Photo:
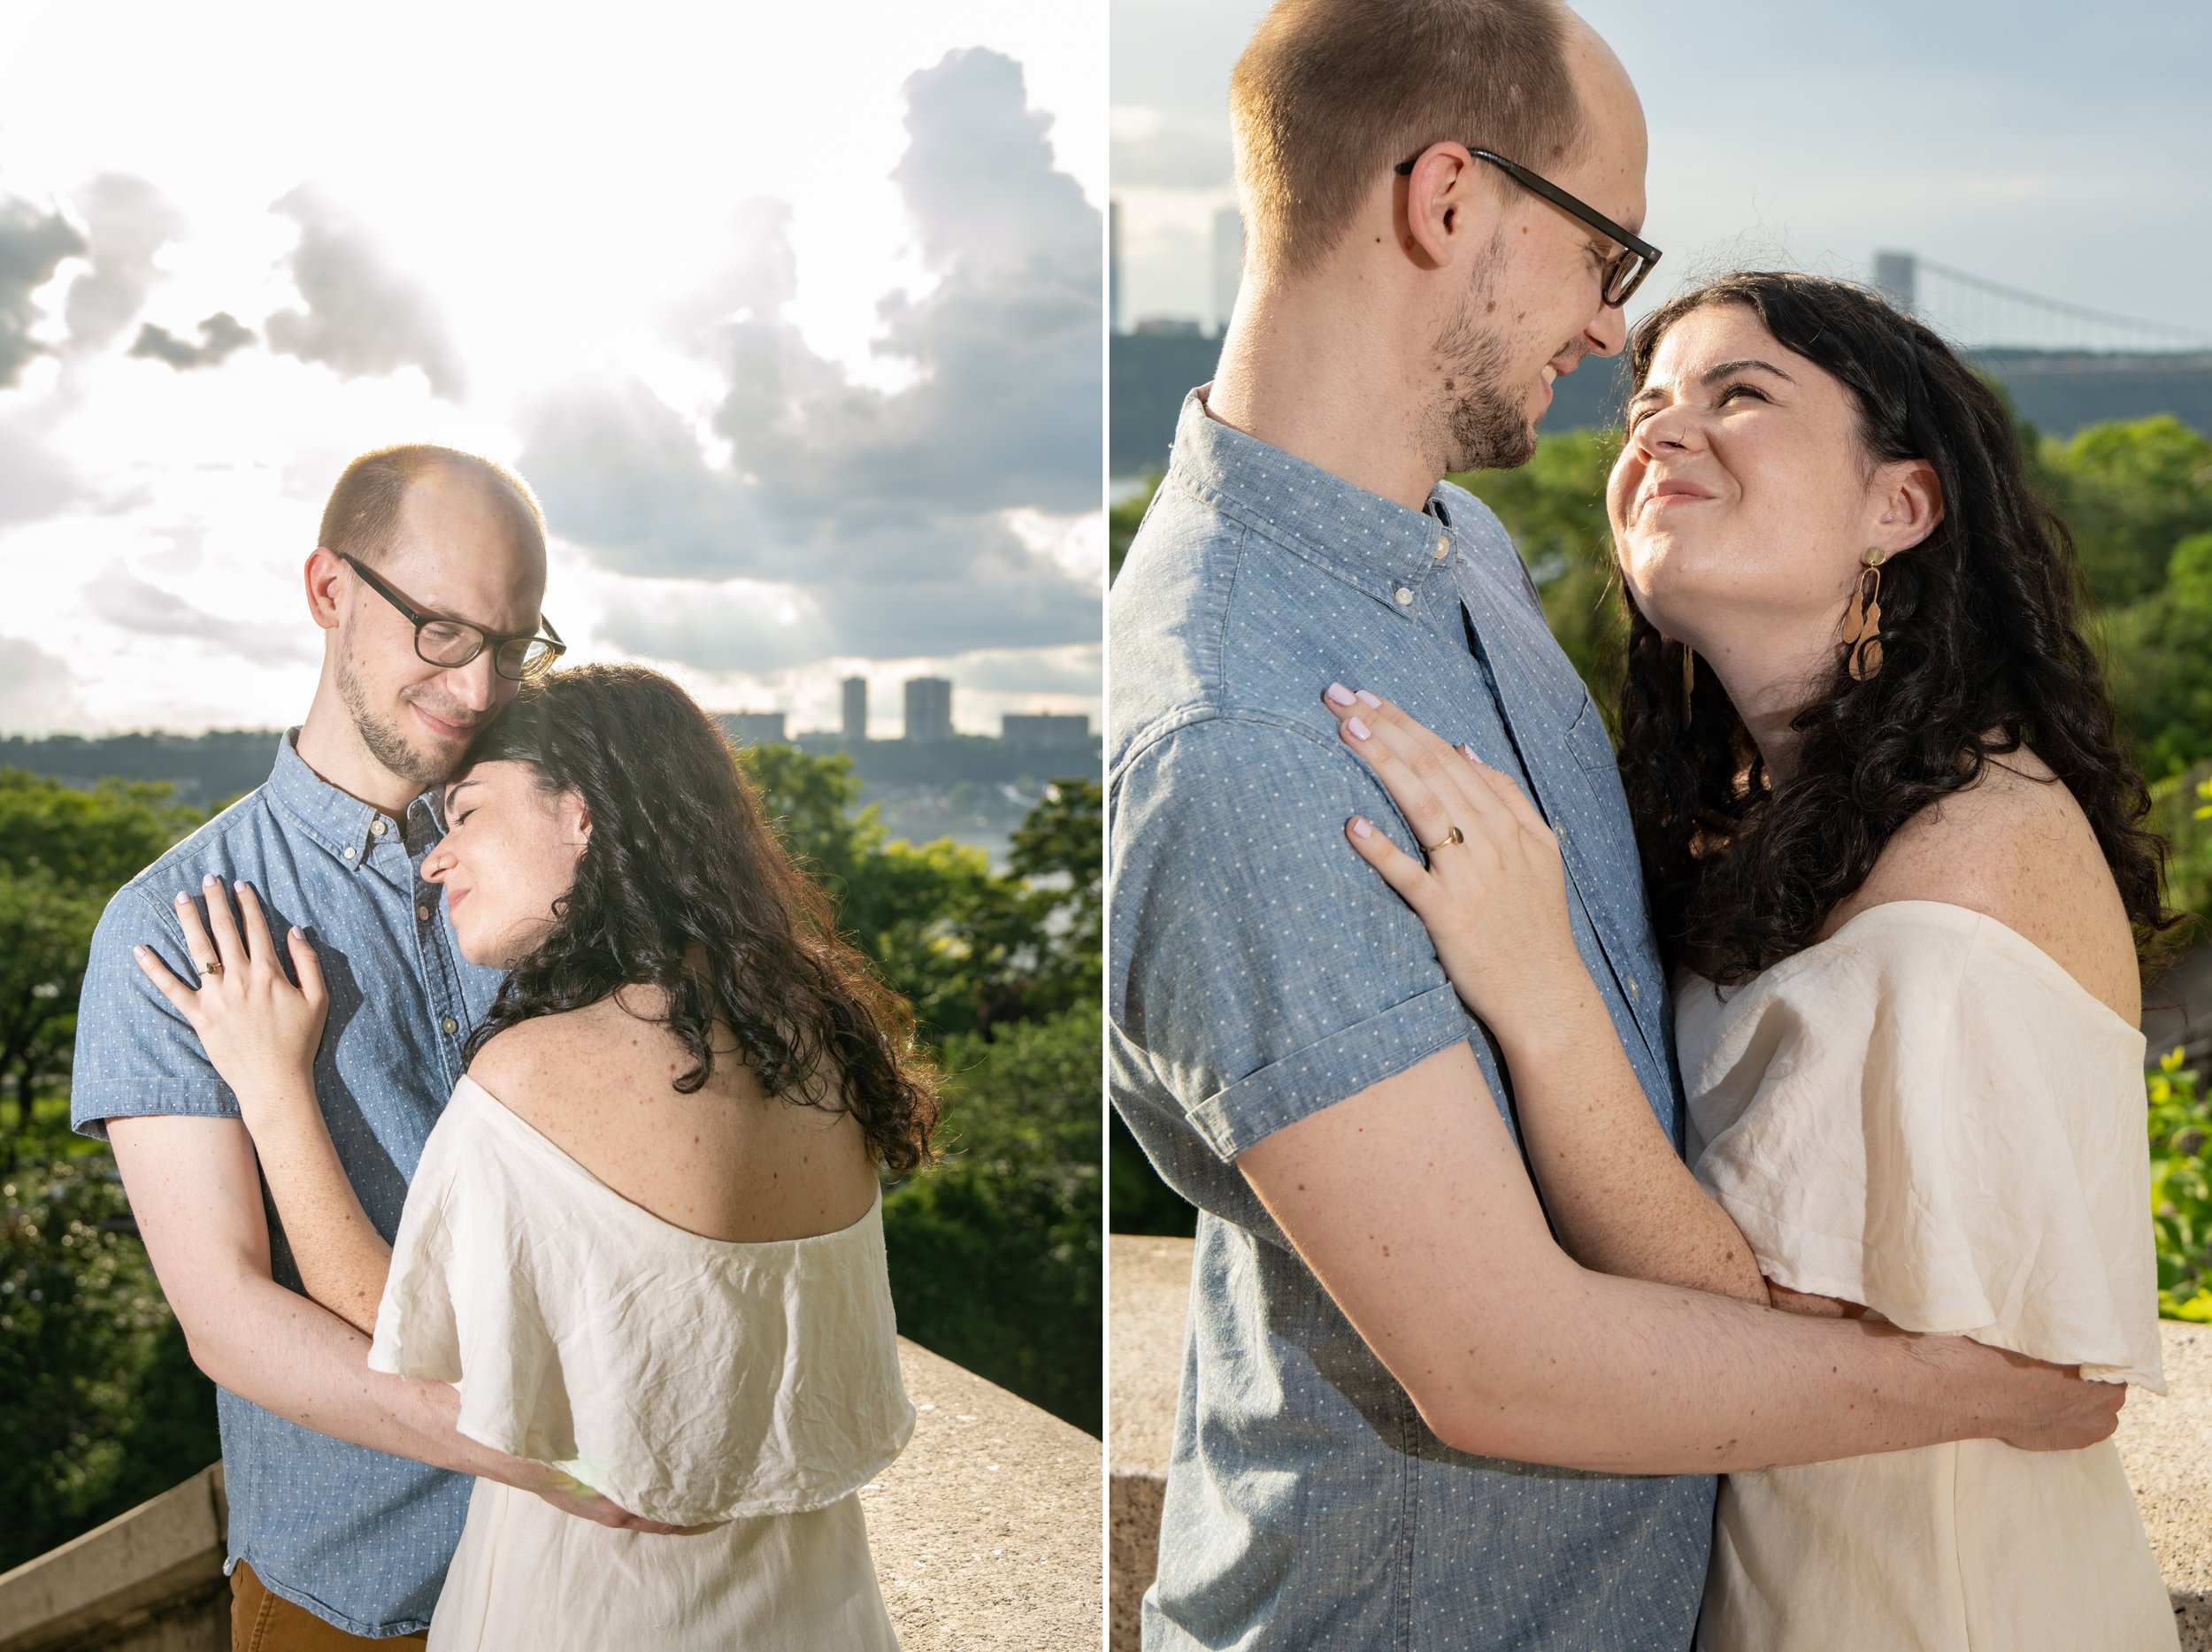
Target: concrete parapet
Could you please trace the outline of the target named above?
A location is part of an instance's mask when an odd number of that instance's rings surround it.
[[[881,1587],[905,1652],[1094,1652],[1099,1642],[1102,1442],[960,1367],[902,1340],[902,1376],[918,1412],[914,1438],[896,1463],[861,1492]],[[163,1494],[0,1577],[0,1652],[227,1652],[229,1588],[222,1574],[227,1515],[218,1464]]]

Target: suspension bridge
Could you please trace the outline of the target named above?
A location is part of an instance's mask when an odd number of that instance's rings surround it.
[[[1882,250],[1874,255],[1872,285],[1893,303],[1919,317],[1962,349],[2024,350],[2084,355],[2198,354],[2212,352],[2212,332],[2120,315],[2032,293],[1905,251]]]

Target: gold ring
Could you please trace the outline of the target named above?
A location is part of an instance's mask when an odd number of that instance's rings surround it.
[[[196,970],[204,977],[221,974],[224,966],[220,959],[202,962],[196,959]]]
[[[1460,828],[1455,824],[1450,828],[1446,838],[1433,845],[1423,846],[1423,854],[1432,855],[1442,848],[1463,843],[1465,840]]]

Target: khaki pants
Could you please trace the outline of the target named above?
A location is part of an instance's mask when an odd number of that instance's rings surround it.
[[[241,1562],[232,1573],[232,1652],[342,1652],[345,1648],[384,1648],[390,1652],[422,1652],[427,1644],[424,1634],[382,1639],[358,1637],[335,1627],[308,1610],[269,1591],[247,1564]]]

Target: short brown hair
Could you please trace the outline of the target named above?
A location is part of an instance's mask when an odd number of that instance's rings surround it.
[[[1269,266],[1292,274],[1310,267],[1342,237],[1366,194],[1392,167],[1436,142],[1453,141],[1492,150],[1541,173],[1574,153],[1582,134],[1582,112],[1564,50],[1571,18],[1559,0],[1277,0],[1241,55],[1231,78],[1231,107],[1248,242]]]
[[[533,493],[520,477],[495,461],[433,443],[396,444],[365,453],[349,461],[330,494],[319,526],[319,546],[373,564],[381,560],[396,526],[408,489],[419,477],[439,468],[456,468],[472,474],[482,483],[488,495],[504,508],[517,542],[542,557],[545,546],[542,512]]]

